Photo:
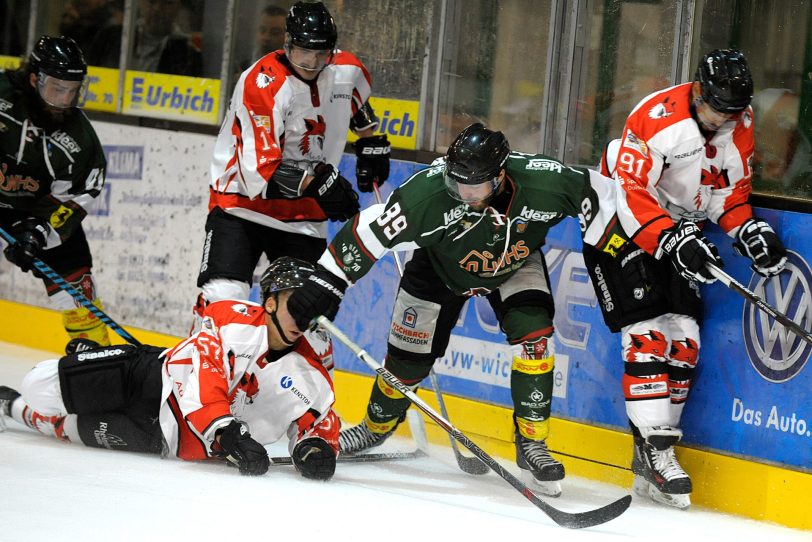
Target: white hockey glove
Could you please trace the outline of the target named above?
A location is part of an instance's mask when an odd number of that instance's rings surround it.
[[[713,283],[716,279],[705,266],[708,262],[720,267],[724,265],[714,244],[705,238],[697,225],[693,222],[683,219],[673,227],[663,231],[660,236],[658,248],[654,256],[659,259],[663,254],[667,254],[680,275],[688,280],[693,280],[707,284]]]
[[[764,219],[751,218],[744,222],[737,233],[736,237],[737,241],[733,244],[735,250],[741,255],[747,256],[752,262],[751,268],[757,273],[766,277],[771,277],[779,274],[785,267],[787,260],[787,251],[774,231]]]

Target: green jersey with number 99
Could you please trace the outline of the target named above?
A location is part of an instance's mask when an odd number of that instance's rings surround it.
[[[425,249],[436,271],[450,290],[459,295],[484,295],[496,289],[521,267],[529,256],[543,246],[548,230],[568,216],[578,217],[585,242],[611,253],[616,253],[628,242],[615,217],[616,182],[589,169],[569,167],[547,156],[512,152],[506,162],[504,188],[484,210],[476,210],[453,198],[447,191],[443,179],[444,159],[439,159],[430,167],[416,173],[393,192],[386,202],[365,209],[338,232],[319,262],[330,271],[352,283],[358,280],[388,251]]]

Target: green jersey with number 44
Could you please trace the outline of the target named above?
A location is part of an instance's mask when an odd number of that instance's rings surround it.
[[[569,167],[547,156],[512,152],[505,165],[506,174],[503,191],[491,199],[489,207],[478,211],[453,198],[447,191],[443,179],[444,159],[439,159],[430,167],[416,173],[391,194],[386,203],[370,206],[344,225],[334,238],[319,263],[335,274],[354,284],[388,251],[425,249],[436,271],[450,290],[459,295],[485,295],[497,288],[522,267],[529,256],[543,246],[548,230],[568,216],[578,217],[585,242],[615,255],[627,241],[615,217],[616,182],[592,170]]]

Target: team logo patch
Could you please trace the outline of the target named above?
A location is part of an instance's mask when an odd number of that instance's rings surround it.
[[[778,383],[787,381],[799,374],[807,362],[812,350],[812,345],[799,338],[773,319],[763,316],[760,310],[750,303],[744,303],[742,323],[745,346],[750,362],[756,370],[765,380]],[[779,276],[768,279],[754,273],[747,287],[767,303],[786,315],[804,329],[809,329],[812,322],[812,304],[808,303],[812,295],[812,272],[806,261],[797,252],[789,251],[786,269]]]
[[[280,381],[280,386],[285,389],[289,389],[293,384],[293,381],[291,377],[287,376],[283,376],[281,380]]]
[[[617,256],[620,249],[626,244],[626,240],[625,240],[620,236],[616,234],[612,234],[602,251],[609,254],[613,257]]]
[[[270,117],[266,115],[259,115],[253,114],[252,118],[255,124],[258,128],[262,128],[266,133],[270,133]]]
[[[266,88],[275,80],[275,76],[271,76],[261,71],[257,76],[255,81],[258,88],[262,89]]]
[[[326,131],[326,124],[323,116],[318,114],[316,119],[304,119],[305,131],[299,143],[299,149],[304,156],[307,156],[311,149],[311,138],[320,151],[323,147],[323,144]]]
[[[408,307],[403,313],[402,321],[402,325],[412,328],[416,327],[418,318],[417,311],[412,307]]]
[[[231,308],[234,312],[238,313],[247,317],[250,316],[247,305],[241,304],[234,304]]]
[[[649,110],[648,115],[651,119],[660,119],[665,118],[669,116],[675,112],[675,107],[676,103],[670,98],[666,98],[663,102],[656,104]]]
[[[648,157],[648,148],[646,142],[638,137],[633,133],[630,130],[627,134],[624,147],[630,148],[636,150],[645,157]]]
[[[58,229],[63,226],[70,218],[73,215],[74,211],[68,207],[61,205],[50,217],[49,221],[51,225],[54,229]]]

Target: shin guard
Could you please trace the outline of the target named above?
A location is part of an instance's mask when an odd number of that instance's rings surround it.
[[[511,393],[514,405],[515,422],[520,435],[534,441],[546,439],[549,433],[549,420],[551,409],[555,360],[551,329],[550,333],[545,336],[525,340],[512,346],[514,355],[511,373]]]
[[[101,346],[110,346],[107,326],[85,307],[79,307],[72,309],[62,311],[63,326],[71,339],[84,338],[94,341]],[[92,301],[96,307],[103,310],[101,299],[97,298]]]

